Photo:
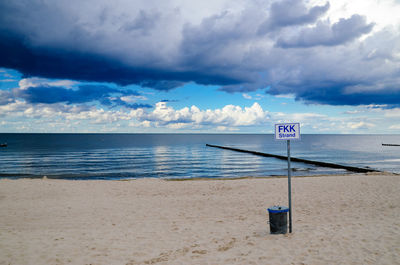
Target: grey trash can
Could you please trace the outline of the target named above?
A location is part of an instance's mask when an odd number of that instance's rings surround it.
[[[289,208],[284,206],[274,206],[269,208],[268,209],[269,215],[270,233],[273,234],[286,234],[287,232],[287,214],[289,210]]]

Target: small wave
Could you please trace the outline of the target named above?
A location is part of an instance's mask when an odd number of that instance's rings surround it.
[[[291,170],[294,172],[308,172],[313,170],[317,170],[314,168],[292,168]]]

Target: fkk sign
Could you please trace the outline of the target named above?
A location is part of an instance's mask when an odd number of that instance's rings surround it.
[[[288,170],[288,192],[289,214],[289,231],[291,234],[292,230],[292,205],[291,200],[292,202],[291,195],[291,170],[290,147],[290,140],[299,140],[300,138],[300,124],[298,123],[284,123],[282,124],[275,124],[275,139],[278,140],[287,140],[287,148]]]
[[[300,124],[298,123],[286,123],[282,124],[275,124],[275,139],[278,140],[296,140],[300,139]]]

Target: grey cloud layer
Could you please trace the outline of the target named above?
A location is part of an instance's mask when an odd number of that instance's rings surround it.
[[[322,15],[327,12],[330,6],[329,1],[323,6],[316,6],[309,9],[306,6],[304,2],[296,0],[287,0],[285,1],[279,1],[272,4],[270,10],[269,17],[260,27],[258,31],[261,35],[269,32],[283,27],[292,26],[298,25],[309,24],[316,22],[318,18]]]
[[[243,92],[269,88],[267,92],[273,94],[294,94],[297,99],[308,102],[338,105],[379,104],[396,104],[390,99],[390,95],[399,93],[398,77],[400,44],[398,31],[387,29],[371,34],[374,24],[365,17],[357,14],[332,23],[327,16],[330,6],[329,1],[321,5],[311,6],[302,0],[263,1],[238,0],[234,2],[235,8],[231,8],[231,2],[223,0],[200,3],[184,3],[180,1],[133,1],[117,0],[112,3],[108,1],[55,1],[21,0],[0,2],[0,66],[18,70],[28,77],[34,76],[88,81],[111,82],[121,85],[136,84],[160,90],[169,90],[191,81],[201,84],[220,85],[222,90],[229,92]],[[363,40],[359,38],[367,34],[371,35]]]
[[[34,80],[25,79],[20,82],[20,86],[9,91],[5,90],[5,91],[0,90],[0,106],[14,103],[22,99],[28,104],[54,104],[61,103],[69,105],[75,104],[98,103],[110,107],[124,107],[129,109],[148,108],[152,108],[152,106],[148,104],[143,104],[135,102],[129,98],[133,97],[133,99],[142,97],[137,91],[130,89],[125,89],[115,88],[104,85],[80,85],[75,88],[62,86],[63,81],[59,82],[61,86],[53,83],[49,83],[44,79],[32,79]]]
[[[70,104],[81,103],[88,103],[98,101],[104,105],[113,106],[122,106],[135,109],[140,108],[148,108],[152,107],[151,105],[134,103],[131,104],[121,100],[121,96],[140,96],[136,91],[115,89],[101,85],[82,85],[77,88],[79,89],[67,89],[62,87],[43,85],[33,86],[24,89],[14,89],[13,93],[16,98],[22,98],[28,103],[43,103],[47,104],[62,103]]]
[[[319,45],[328,46],[333,46],[343,44],[370,32],[375,24],[371,23],[367,24],[365,17],[358,15],[354,15],[348,19],[340,19],[340,21],[331,25],[329,23],[319,22],[315,27],[303,29],[294,36],[290,37],[287,39],[283,38],[279,38],[277,42],[278,46],[283,48],[306,47],[310,47]]]

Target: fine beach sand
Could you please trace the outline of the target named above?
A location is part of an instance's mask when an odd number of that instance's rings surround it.
[[[400,264],[400,176],[386,174],[378,175],[359,175],[293,178],[293,233],[284,235],[270,235],[267,208],[274,205],[287,205],[287,178],[224,180],[172,181],[152,179],[125,181],[74,181],[41,179],[0,180],[0,264],[194,264]]]

